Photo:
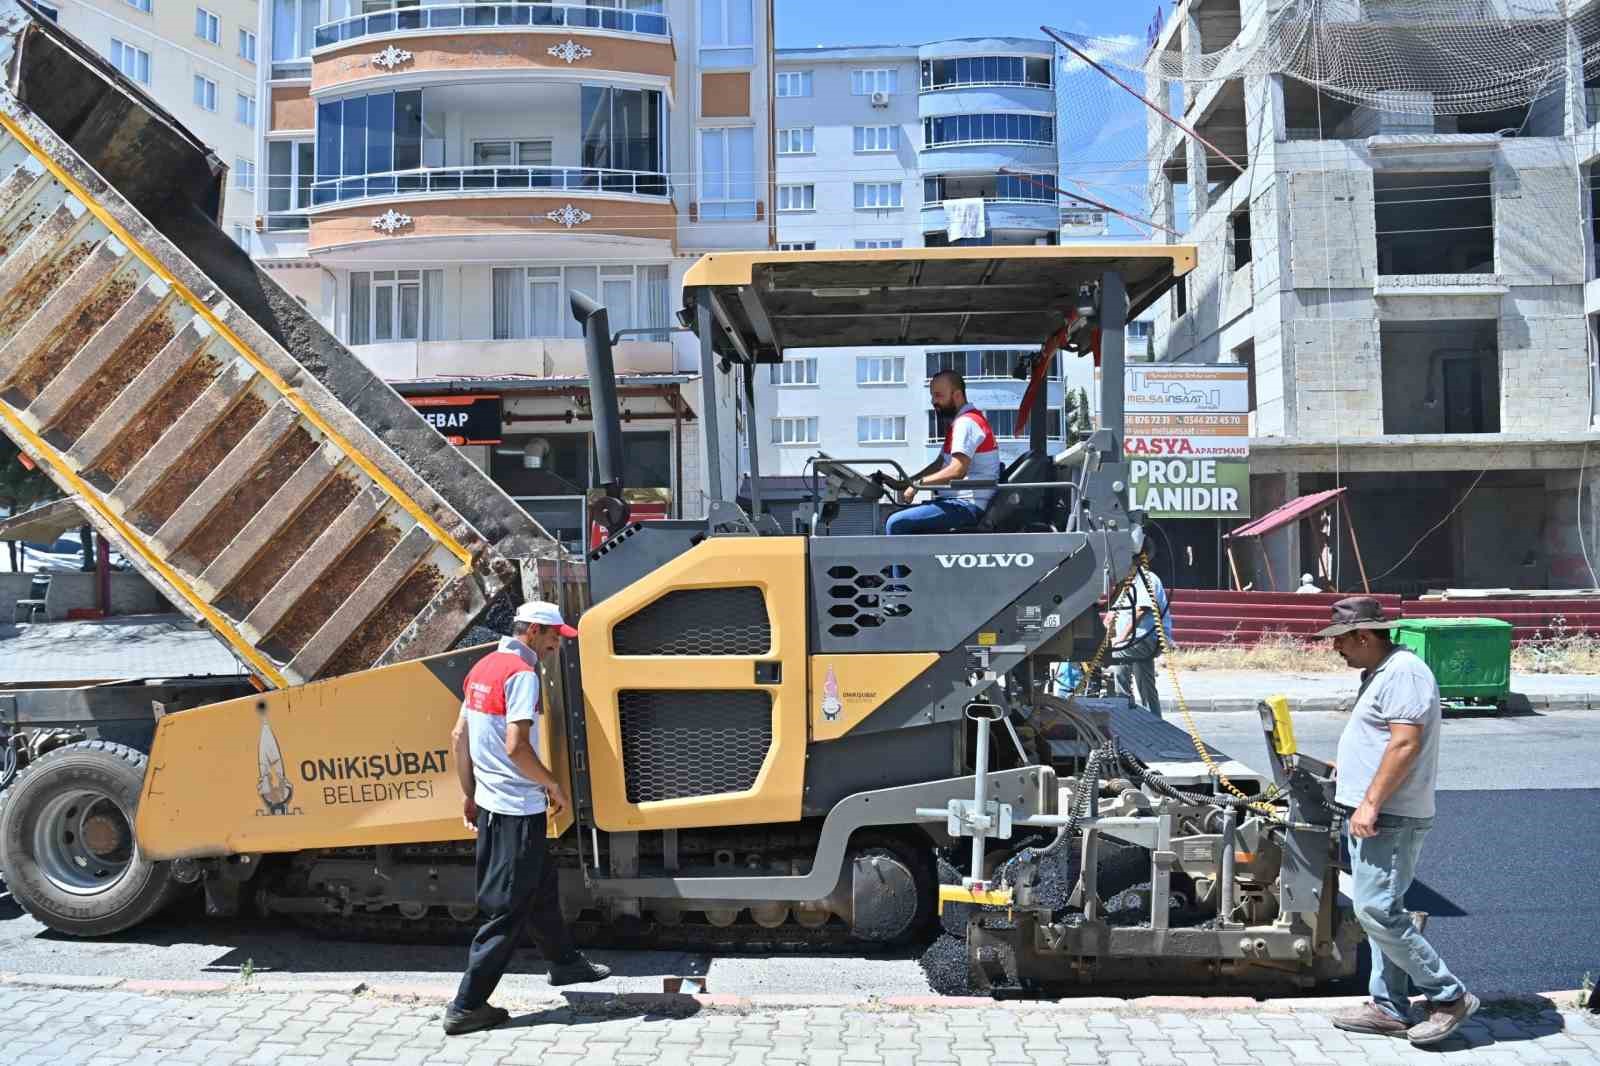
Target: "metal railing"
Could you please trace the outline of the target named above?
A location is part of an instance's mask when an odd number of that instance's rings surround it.
[[[1012,197],[982,196],[985,204],[1054,205],[1056,197],[1042,193],[1039,197]],[[943,199],[928,201],[924,201],[923,207],[943,209],[946,200],[956,200],[965,199],[969,197],[947,196]]]
[[[603,192],[667,198],[670,191],[667,176],[664,172],[621,170],[587,167],[533,166],[456,166],[406,170],[319,180],[312,185],[312,206],[356,200],[442,192],[529,191]]]
[[[565,27],[577,29],[602,29],[670,39],[671,31],[668,16],[664,13],[626,10],[618,8],[542,3],[510,3],[410,6],[363,14],[319,25],[315,28],[314,47],[321,48],[384,33],[445,29],[540,27]]]
[[[924,94],[953,90],[980,88],[1022,88],[1037,89],[1049,91],[1055,87],[1051,83],[1028,80],[976,80],[963,82],[959,81],[920,85],[919,93]]]

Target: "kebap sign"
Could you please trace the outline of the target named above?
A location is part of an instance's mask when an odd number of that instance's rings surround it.
[[[1125,453],[1130,465],[1130,506],[1157,518],[1239,518],[1250,517],[1248,451],[1249,367],[1237,365],[1141,365],[1127,367],[1125,381]]]

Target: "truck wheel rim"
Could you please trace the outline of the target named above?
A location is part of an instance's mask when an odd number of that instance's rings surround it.
[[[58,890],[75,895],[92,895],[101,893],[116,885],[131,867],[135,852],[129,819],[118,803],[106,794],[92,790],[76,790],[51,798],[34,823],[34,853],[42,874]]]

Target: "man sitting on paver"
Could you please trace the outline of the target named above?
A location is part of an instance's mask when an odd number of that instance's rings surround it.
[[[1404,903],[1424,840],[1433,822],[1442,713],[1437,682],[1422,659],[1390,641],[1391,620],[1385,619],[1377,599],[1351,596],[1332,605],[1332,624],[1316,635],[1333,638],[1333,646],[1347,664],[1361,670],[1361,687],[1338,747],[1335,802],[1345,814],[1348,830],[1355,914],[1368,935],[1371,948],[1370,1001],[1334,1019],[1335,1027],[1351,1032],[1408,1037],[1413,1045],[1437,1044],[1452,1035],[1479,1006],[1479,999],[1467,991],[1412,922]],[[1426,996],[1425,1017],[1413,1025],[1410,985]]]

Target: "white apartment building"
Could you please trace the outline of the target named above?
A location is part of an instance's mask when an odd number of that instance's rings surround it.
[[[491,6],[362,0],[266,0],[260,19],[263,174],[254,202],[258,260],[369,365],[426,411],[472,409],[475,427],[459,436],[468,454],[550,528],[574,542],[582,537],[584,498],[594,482],[582,333],[567,303],[574,291],[598,298],[609,311],[626,439],[627,484],[674,516],[702,514],[705,487],[697,342],[673,331],[684,271],[704,251],[771,247],[771,0],[604,0]],[[736,474],[737,388],[719,393],[723,437],[710,449],[730,486]]]
[[[1055,49],[1051,42],[1011,38],[947,40],[918,46],[791,49],[776,53],[776,218],[779,249],[860,249],[980,244],[1056,244],[1064,224],[1055,191],[1060,169],[1056,138]],[[1014,428],[1024,383],[1010,375],[1022,350],[991,348],[894,348],[801,352],[766,373],[758,392],[762,473],[775,477],[772,494],[795,489],[815,453],[897,463],[912,473],[936,456],[944,432],[930,411],[926,382],[939,369],[957,369],[967,377],[970,400],[987,413],[1008,460],[1026,449],[1026,437]],[[1050,438],[1061,442],[1065,391],[1091,387],[1089,360],[1070,358],[1066,380],[1058,371],[1050,386]],[[981,198],[986,232],[981,239],[949,240],[945,200]]]
[[[35,5],[64,28],[90,45],[206,143],[230,170],[221,225],[240,243],[249,248],[258,180],[259,8],[255,0],[43,0]]]

